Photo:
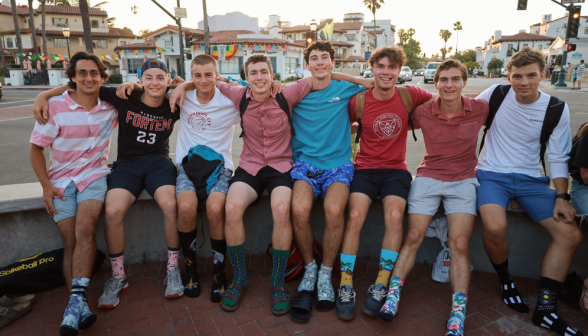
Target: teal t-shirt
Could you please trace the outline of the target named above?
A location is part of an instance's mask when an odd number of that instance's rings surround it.
[[[326,170],[335,168],[339,166],[352,163],[351,158],[352,153],[351,142],[350,121],[348,111],[348,105],[351,98],[356,94],[366,90],[364,87],[344,81],[331,80],[330,85],[322,90],[312,91],[293,108],[293,124],[296,135],[292,137],[292,148],[294,160],[301,160],[309,163],[320,169]]]

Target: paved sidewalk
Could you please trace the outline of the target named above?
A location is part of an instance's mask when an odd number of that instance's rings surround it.
[[[390,324],[367,316],[360,311],[366,297],[367,288],[376,278],[379,262],[372,260],[358,259],[355,267],[354,286],[357,292],[357,315],[354,321],[344,322],[336,318],[335,311],[321,312],[314,310],[310,321],[305,324],[293,323],[288,316],[276,317],[272,315],[269,283],[271,272],[271,260],[263,256],[247,257],[249,289],[238,310],[233,313],[227,313],[210,301],[212,259],[199,259],[200,277],[203,287],[201,297],[193,299],[183,297],[176,299],[165,299],[163,295],[166,263],[162,262],[128,266],[127,271],[130,287],[122,297],[119,306],[111,310],[98,310],[97,301],[110,272],[108,268],[101,269],[94,275],[89,292],[89,302],[92,311],[98,314],[98,320],[94,326],[80,335],[291,335],[318,335],[323,336],[340,334],[365,336],[372,335],[414,336],[419,335],[444,335],[451,302],[451,284],[441,284],[431,280],[431,265],[418,265],[409,277],[403,290],[398,317]],[[521,314],[507,308],[502,301],[496,275],[474,270],[467,308],[466,335],[486,336],[495,335],[556,335],[533,325],[530,320],[531,314]],[[39,294],[38,300],[29,314],[0,331],[0,335],[58,335],[63,311],[67,305],[68,295],[64,287]],[[559,313],[573,326],[588,333],[588,316],[560,302]],[[525,278],[517,278],[516,282],[524,298],[531,306],[535,306],[538,281]],[[294,296],[300,278],[287,284]]]
[[[540,89],[546,91],[559,91],[580,92],[588,92],[588,84],[584,83],[582,83],[582,88],[579,90],[571,90],[573,83],[570,81],[566,81],[567,88],[556,88],[554,84],[551,84],[551,82],[546,80],[540,82]],[[577,88],[577,83],[576,86]]]

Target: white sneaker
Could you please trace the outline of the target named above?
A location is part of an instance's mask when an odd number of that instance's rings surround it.
[[[167,271],[167,275],[163,285],[167,284],[165,292],[165,298],[174,298],[182,296],[184,293],[184,285],[183,285],[180,272],[179,267],[175,267],[172,269]]]
[[[116,307],[119,303],[119,299],[122,294],[128,289],[129,285],[127,281],[126,282],[126,277],[119,279],[112,277],[106,282],[103,294],[100,297],[98,301],[98,307],[103,309]]]

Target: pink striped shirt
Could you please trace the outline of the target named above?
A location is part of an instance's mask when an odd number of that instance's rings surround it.
[[[90,111],[76,103],[69,95],[70,90],[65,92],[60,96],[49,99],[48,122],[44,125],[36,123],[31,137],[30,142],[41,147],[50,147],[50,161],[48,173],[51,184],[63,192],[66,187],[73,181],[79,191],[83,191],[90,183],[110,173],[110,169],[106,167],[112,133],[118,124],[117,113],[116,109],[109,103],[102,101],[98,98],[98,104]]]

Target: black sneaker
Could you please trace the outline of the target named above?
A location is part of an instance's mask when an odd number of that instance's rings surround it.
[[[383,284],[378,283],[377,285],[371,285],[368,290],[368,297],[365,303],[363,308],[363,312],[369,316],[376,317],[377,312],[381,309],[385,302],[387,295],[387,289]]]
[[[339,288],[338,296],[336,300],[336,314],[339,319],[344,320],[353,320],[355,317],[355,300],[356,294],[353,288],[348,285]]]
[[[201,291],[199,281],[198,270],[196,262],[192,262],[186,257],[186,268],[185,266],[186,274],[186,278],[184,282],[185,286],[184,287],[184,294],[189,297],[194,298],[199,296]]]

